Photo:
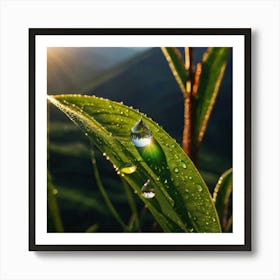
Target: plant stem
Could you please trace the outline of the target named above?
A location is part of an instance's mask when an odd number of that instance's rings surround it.
[[[63,224],[62,221],[56,197],[57,190],[54,186],[52,182],[52,177],[50,171],[49,164],[49,160],[50,156],[49,149],[50,142],[49,138],[50,120],[49,109],[49,105],[47,102],[47,205],[48,213],[50,213],[53,223],[56,232],[64,232]]]
[[[127,227],[125,223],[124,223],[122,219],[119,215],[108,196],[104,187],[101,180],[97,166],[94,151],[92,146],[91,148],[91,160],[93,168],[94,178],[95,176],[96,183],[107,206],[111,212],[115,219],[116,219],[123,229],[123,231],[127,231]]]
[[[185,47],[185,69],[187,73],[186,89],[184,96],[184,124],[183,137],[183,141],[182,145],[185,152],[193,161],[196,165],[196,149],[193,137],[193,113],[194,109],[193,86],[194,82],[193,61],[193,51],[191,47]]]
[[[57,233],[58,232],[64,232],[64,230],[58,206],[57,201],[55,196],[57,191],[53,185],[50,173],[48,171],[48,176],[47,181],[48,179],[47,185],[47,189],[48,209],[52,219],[54,227]]]
[[[135,224],[136,228],[136,231],[139,231],[140,227],[140,223],[138,214],[136,205],[132,195],[129,187],[127,183],[122,178],[122,180],[129,205],[131,209],[132,215],[132,219],[131,219],[133,223],[132,222],[132,226],[134,222]]]

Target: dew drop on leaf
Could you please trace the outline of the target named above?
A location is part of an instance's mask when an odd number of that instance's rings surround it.
[[[137,166],[131,162],[129,162],[125,164],[120,168],[121,173],[127,174],[131,174],[135,172],[137,170]]]
[[[130,135],[131,140],[136,147],[144,147],[150,144],[153,138],[152,133],[150,129],[144,122],[141,118],[135,125],[132,129]]]
[[[174,172],[177,173],[179,172],[179,170],[176,166],[176,168],[174,168]]]
[[[142,194],[144,198],[150,199],[154,197],[155,196],[155,192],[153,188],[150,185],[150,180],[148,179],[144,184],[141,189]]]
[[[198,184],[196,186],[199,192],[203,191],[202,190],[202,186]]]
[[[183,161],[181,161],[181,164],[184,169],[188,168],[187,167],[186,163]]]

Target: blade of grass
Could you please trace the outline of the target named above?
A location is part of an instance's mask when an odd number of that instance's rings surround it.
[[[197,148],[198,148],[204,136],[209,119],[216,100],[217,95],[219,90],[226,66],[229,52],[229,48],[223,47],[216,47],[214,48],[209,48],[204,55],[203,59],[202,66],[197,67],[197,74],[195,75],[198,80],[199,76],[199,81],[198,86],[196,83],[195,96],[196,101],[195,104],[195,110],[194,119],[195,123],[194,138]]]
[[[177,47],[162,47],[161,49],[165,57],[174,76],[184,96],[186,95],[186,89],[187,73],[185,68],[184,61],[180,52]]]
[[[57,232],[64,232],[64,230],[57,202],[56,197],[57,190],[56,189],[53,185],[50,173],[48,171],[47,178],[47,197],[48,213],[50,213],[51,218],[53,222],[54,227]]]
[[[229,169],[221,175],[215,188],[213,194],[213,200],[215,204],[220,220],[222,227],[223,231],[227,231],[230,229],[232,222],[232,218],[227,219],[229,208],[229,202],[230,196],[232,192],[232,169]]]
[[[130,228],[132,228],[134,224],[135,226],[135,230],[138,231],[139,231],[140,227],[140,223],[138,214],[137,209],[137,207],[134,199],[132,195],[130,187],[128,185],[125,180],[122,179],[122,180],[124,187],[125,192],[127,197],[128,203],[131,209],[132,214],[131,217],[131,221]]]
[[[121,226],[124,232],[125,231],[127,230],[127,227],[118,213],[118,212],[113,205],[109,197],[108,196],[106,191],[101,180],[96,162],[94,151],[92,146],[91,148],[91,159],[93,170],[94,175],[96,182],[96,183],[105,202],[111,213]]]

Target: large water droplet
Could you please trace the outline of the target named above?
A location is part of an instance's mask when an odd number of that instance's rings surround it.
[[[137,168],[137,166],[131,162],[129,162],[125,164],[121,167],[120,171],[123,173],[127,174],[131,174],[135,172]]]
[[[150,199],[154,197],[155,196],[155,192],[153,188],[150,185],[150,180],[148,179],[144,184],[141,189],[142,194],[144,197],[145,198]]]
[[[130,136],[132,141],[136,147],[144,147],[150,144],[153,137],[150,129],[144,122],[141,117],[141,119],[135,124],[136,125],[132,128]]]

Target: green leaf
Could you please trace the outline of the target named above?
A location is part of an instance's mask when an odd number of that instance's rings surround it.
[[[199,81],[197,92],[195,96],[196,103],[195,104],[195,115],[194,138],[198,145],[200,144],[203,138],[207,125],[208,121],[214,105],[220,86],[224,73],[228,58],[229,48],[219,47],[209,48],[204,56]]]
[[[231,226],[231,218],[228,219],[229,202],[230,196],[232,192],[232,169],[229,169],[221,175],[216,186],[214,190],[213,196],[213,200],[215,203],[216,207],[222,227],[224,231],[228,231]]]
[[[171,47],[161,47],[162,51],[166,59],[175,78],[184,96],[185,95],[187,76],[187,72],[185,69],[184,61],[178,49],[179,48]]]
[[[111,163],[115,169],[132,188],[147,207],[165,232],[221,232],[218,216],[212,198],[206,185],[196,168],[180,147],[160,126],[144,115],[135,110],[120,103],[115,102],[91,96],[75,95],[47,96],[49,100],[83,130],[92,142]],[[150,144],[144,147],[136,147],[131,140],[130,136],[131,130],[140,119],[149,127],[152,133],[152,140]],[[152,199],[145,198],[141,191],[143,186],[150,189],[156,194]]]

